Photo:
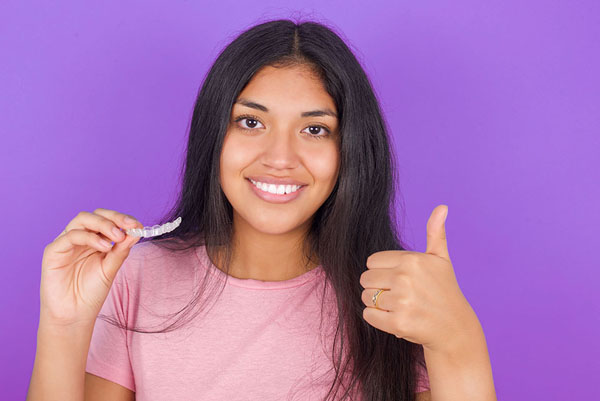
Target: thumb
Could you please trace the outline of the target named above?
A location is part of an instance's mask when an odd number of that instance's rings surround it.
[[[445,222],[448,212],[448,205],[439,205],[433,211],[427,223],[427,248],[426,253],[436,255],[448,260],[450,259],[448,251],[445,227]]]
[[[129,255],[132,248],[142,237],[126,235],[126,238],[122,241],[114,244],[110,252],[108,252],[104,260],[105,272],[106,275],[109,280],[113,281],[122,265]]]

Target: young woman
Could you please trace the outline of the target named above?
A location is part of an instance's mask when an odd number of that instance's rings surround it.
[[[260,24],[242,33],[218,56],[198,94],[190,127],[181,193],[173,210],[161,223],[181,218],[180,227],[159,237],[144,239],[123,234],[122,230],[144,225],[124,214],[105,209],[79,213],[44,251],[41,287],[41,310],[36,358],[27,400],[55,399],[68,400],[288,400],[490,400],[495,399],[488,354],[479,321],[459,290],[448,255],[443,225],[447,207],[436,207],[428,224],[428,252],[408,252],[399,239],[393,211],[395,188],[394,159],[377,99],[361,66],[344,42],[331,30],[319,23],[279,20]]]

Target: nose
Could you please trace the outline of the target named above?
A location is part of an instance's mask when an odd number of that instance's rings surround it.
[[[295,137],[287,131],[272,131],[266,136],[262,158],[263,158],[263,163],[272,167],[281,169],[288,168],[294,168],[298,163],[298,144]]]

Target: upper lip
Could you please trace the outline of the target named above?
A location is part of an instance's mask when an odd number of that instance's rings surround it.
[[[296,185],[301,186],[306,184],[290,178],[282,178],[266,176],[249,176],[245,178],[264,183],[278,185]]]

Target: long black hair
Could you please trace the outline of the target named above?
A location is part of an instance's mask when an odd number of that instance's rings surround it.
[[[334,343],[341,347],[332,351],[336,375],[326,399],[334,400],[344,375],[349,374],[352,380],[341,399],[349,399],[353,391],[360,391],[364,400],[409,401],[415,398],[418,363],[424,365],[422,346],[377,329],[364,321],[360,277],[366,269],[366,258],[373,253],[385,250],[405,250],[397,230],[395,211],[395,197],[397,186],[397,173],[385,123],[375,94],[363,68],[347,45],[332,29],[321,23],[309,22],[297,23],[287,19],[260,23],[243,32],[222,50],[206,76],[197,97],[190,126],[186,157],[180,171],[184,178],[174,208],[156,224],[163,224],[182,217],[181,225],[173,231],[156,238],[141,239],[138,243],[151,242],[170,252],[183,252],[203,245],[213,261],[220,255],[226,256],[218,262],[228,273],[232,255],[233,214],[231,205],[221,189],[219,180],[220,156],[233,105],[238,95],[258,71],[265,66],[279,67],[294,66],[308,67],[320,77],[325,89],[335,102],[339,120],[340,143],[340,168],[337,182],[330,195],[313,216],[310,228],[303,245],[307,261],[316,256],[335,292],[338,319]],[[145,333],[162,333],[179,327],[193,318],[192,309],[198,302],[205,285],[191,302],[176,314],[180,318],[161,331],[145,331],[111,322],[129,330]],[[204,285],[210,276],[206,273]]]

